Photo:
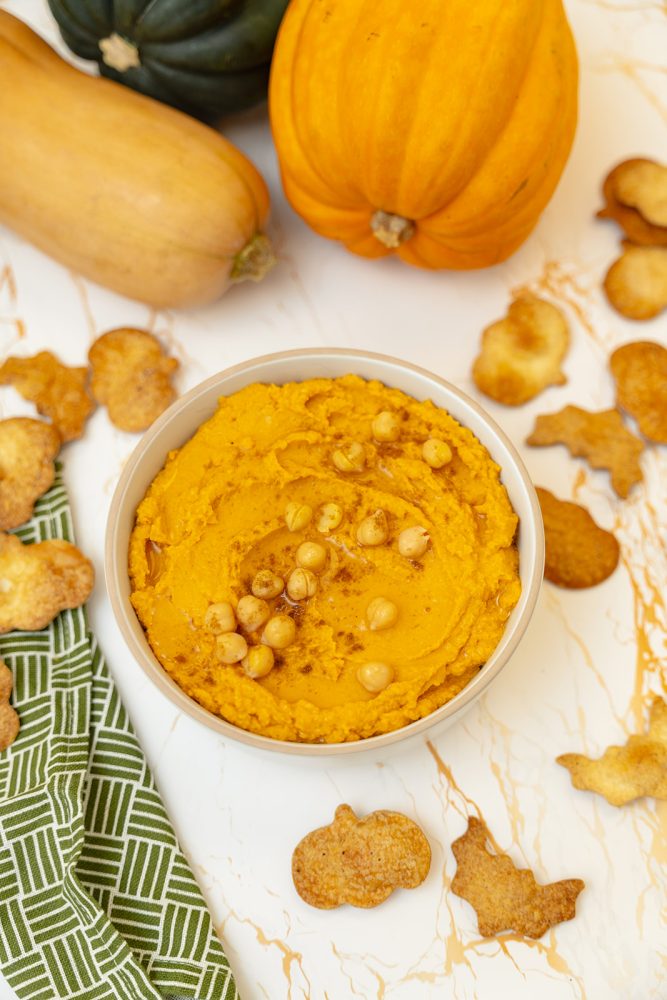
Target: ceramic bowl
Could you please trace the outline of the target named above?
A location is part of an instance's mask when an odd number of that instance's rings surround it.
[[[352,350],[327,348],[291,351],[255,358],[214,375],[178,399],[147,431],[125,465],[112,500],[106,533],[105,564],[107,588],[115,616],[128,648],[142,669],[177,708],[221,735],[255,747],[288,754],[325,756],[362,753],[383,748],[435,728],[442,729],[459,718],[495,680],[518,646],[533,613],[543,575],[544,545],[542,522],[537,497],[522,460],[505,434],[480,406],[455,387],[429,371],[392,357]],[[181,447],[216,410],[218,399],[255,382],[284,383],[318,377],[335,377],[350,373],[382,382],[420,400],[430,399],[477,435],[501,469],[502,480],[521,523],[518,538],[522,592],[495,651],[476,676],[454,698],[429,715],[395,731],[354,742],[330,744],[288,742],[249,733],[211,713],[185,694],[165,671],[153,653],[130,602],[130,582],[128,574],[128,545],[137,507],[170,451]]]

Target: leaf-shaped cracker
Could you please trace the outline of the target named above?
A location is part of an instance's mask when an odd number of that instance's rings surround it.
[[[617,405],[635,419],[643,435],[654,442],[667,443],[667,349],[655,342],[639,341],[624,345],[612,353],[610,360],[610,367],[616,383]]]
[[[0,752],[6,750],[15,740],[20,728],[19,716],[9,702],[12,689],[13,680],[11,672],[4,662],[0,659]]]
[[[597,213],[599,218],[610,218],[617,222],[625,232],[631,242],[641,246],[667,246],[667,226],[653,224],[636,208],[624,203],[619,194],[637,202],[636,191],[632,193],[627,189],[633,185],[633,179],[641,175],[638,171],[646,171],[646,165],[656,166],[653,161],[642,159],[632,159],[619,164],[612,170],[604,181],[603,192],[606,204],[604,208]],[[646,208],[646,198],[639,198],[640,203]],[[649,202],[653,203],[655,199],[650,195]]]
[[[632,486],[643,479],[639,459],[644,447],[643,442],[626,428],[618,411],[614,410],[592,412],[570,405],[555,413],[537,417],[533,432],[527,439],[528,444],[538,446],[564,444],[574,456],[586,458],[593,468],[610,470],[613,488],[620,497],[626,498]]]
[[[609,746],[601,758],[595,760],[579,754],[565,754],[558,757],[556,762],[569,770],[573,784],[577,789],[594,791],[604,796],[611,805],[620,806],[645,795],[667,801],[667,701],[657,696],[651,708],[647,735],[631,735],[624,746]]]
[[[545,579],[562,587],[581,588],[593,586],[608,578],[617,566],[620,552],[618,543],[613,535],[598,526],[585,508],[577,504],[560,500],[548,491],[538,487],[536,489],[542,512],[545,534]]]
[[[530,870],[516,868],[508,855],[491,853],[487,847],[488,831],[484,822],[474,817],[469,817],[467,832],[451,844],[457,863],[457,870],[451,885],[452,892],[468,901],[477,912],[479,932],[485,937],[511,930],[532,938],[539,938],[552,926],[575,916],[576,899],[585,886],[581,879],[569,879],[545,885],[538,884]]]
[[[604,288],[608,299],[613,308],[626,318],[637,320],[649,320],[660,314],[667,306],[667,247],[640,247],[625,243],[622,256],[612,264],[604,280]]]
[[[35,403],[38,412],[52,420],[63,442],[79,438],[82,434],[86,420],[95,407],[86,387],[88,373],[86,367],[70,367],[63,365],[51,352],[45,351],[31,357],[8,357],[0,368],[0,384],[12,384],[24,398]]]
[[[550,303],[533,296],[524,296],[512,302],[506,318],[487,327],[482,334],[481,353],[474,362],[472,375],[479,389],[490,397],[505,405],[519,405],[533,398],[548,386],[565,384],[566,379],[561,369],[561,364],[569,346],[570,337],[567,323],[560,310]]]
[[[35,631],[44,628],[62,609],[79,607],[88,597],[94,584],[94,572],[92,564],[73,544],[60,540],[51,540],[24,546],[16,535],[0,533],[0,635],[13,630]]]
[[[44,422],[27,418],[11,418],[0,421],[0,530],[6,531],[19,526],[29,519],[32,514],[34,503],[52,484],[55,473],[54,460],[60,449],[60,436],[53,426]]]
[[[359,820],[349,805],[343,804],[336,809],[334,821],[329,825],[313,831],[303,838],[294,850],[292,861],[292,875],[297,892],[310,905],[324,909],[331,909],[347,903],[357,907],[373,907],[383,902],[397,887],[414,888],[423,882],[429,870],[431,853],[427,839],[415,823],[400,813],[382,810],[374,812]]]
[[[168,407],[175,397],[175,391],[171,383],[171,376],[179,365],[178,361],[165,355],[159,340],[149,332],[130,328],[118,328],[105,333],[94,342],[89,351],[89,358],[92,370],[91,389],[96,400],[107,407],[111,421],[119,429],[130,432],[144,431]]]

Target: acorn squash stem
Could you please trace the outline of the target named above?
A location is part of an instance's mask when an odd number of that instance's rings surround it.
[[[124,72],[141,64],[137,47],[114,31],[110,36],[99,41],[99,46],[104,64],[119,72]]]
[[[230,276],[233,282],[240,282],[246,280],[260,281],[265,275],[277,262],[272,245],[268,237],[262,233],[256,233],[241,251],[234,258]]]
[[[413,221],[399,215],[386,212],[382,210],[378,210],[371,215],[370,226],[375,238],[389,249],[395,249],[412,237],[415,231],[415,225]]]

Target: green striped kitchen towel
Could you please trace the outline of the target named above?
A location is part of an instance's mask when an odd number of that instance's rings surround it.
[[[0,637],[0,655],[14,673],[14,700],[22,726],[15,744],[0,755],[0,968],[20,1000],[187,1000],[236,1000],[238,995],[231,971],[198,887],[179,846],[137,740],[96,643],[88,631],[85,609],[63,612],[48,628],[36,633],[15,632]],[[55,484],[37,505],[34,518],[17,532],[25,543],[52,538],[74,539],[68,501],[59,470]]]

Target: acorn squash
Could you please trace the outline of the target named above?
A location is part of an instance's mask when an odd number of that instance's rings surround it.
[[[205,120],[214,120],[223,115],[250,107],[265,98],[271,57],[276,34],[288,0],[47,0],[65,42],[80,57],[97,61],[101,74]]]
[[[69,268],[118,292],[164,309],[213,301],[234,281],[247,277],[259,279],[274,260],[269,243],[261,231],[269,212],[269,195],[262,177],[246,157],[218,132],[176,110],[107,80],[90,76],[67,63],[24,23],[0,8],[0,221]]]
[[[285,192],[294,209],[321,235],[343,242],[349,250],[370,258],[394,253],[411,264],[429,268],[476,268],[494,264],[508,257],[527,237],[553,192],[573,142],[577,113],[577,57],[561,0],[419,0],[418,5],[399,0],[292,0],[280,28],[271,69],[269,111]]]

